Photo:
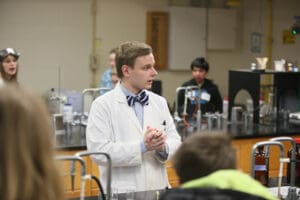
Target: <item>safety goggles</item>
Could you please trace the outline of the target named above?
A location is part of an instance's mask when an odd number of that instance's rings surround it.
[[[5,49],[0,50],[0,61],[1,61],[9,55],[11,55],[15,57],[17,59],[18,59],[20,55],[21,54],[14,49],[12,48],[7,48]]]

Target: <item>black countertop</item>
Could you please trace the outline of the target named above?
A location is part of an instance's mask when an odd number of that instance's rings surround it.
[[[222,131],[227,133],[231,135],[233,139],[246,139],[266,137],[271,137],[288,136],[292,137],[300,134],[300,125],[297,125],[286,122],[284,123],[278,123],[269,125],[263,124],[249,124],[245,125],[244,123],[231,123],[224,121],[222,127],[216,128],[217,127],[208,128],[206,123],[201,126],[201,131]],[[56,136],[56,150],[86,150],[86,144],[85,133],[82,133],[74,128],[71,134],[60,135]],[[176,127],[178,127],[178,131],[182,137],[183,141],[187,137],[192,134],[196,131],[196,127],[185,128],[180,124]]]

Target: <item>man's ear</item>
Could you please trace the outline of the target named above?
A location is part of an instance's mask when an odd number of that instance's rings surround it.
[[[122,72],[124,77],[128,77],[130,75],[130,71],[131,71],[129,66],[127,65],[123,65],[121,68]]]

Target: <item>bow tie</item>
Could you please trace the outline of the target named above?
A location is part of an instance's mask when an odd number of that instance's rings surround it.
[[[136,102],[138,102],[142,105],[148,105],[149,103],[149,96],[145,93],[147,92],[143,91],[141,93],[136,96],[126,96],[127,100],[129,106],[133,106]]]

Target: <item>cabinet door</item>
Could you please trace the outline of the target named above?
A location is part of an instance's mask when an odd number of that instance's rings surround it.
[[[176,173],[174,168],[173,167],[171,162],[169,161],[167,162],[166,163],[167,172],[168,176],[169,182],[172,188],[178,187],[180,183],[179,184],[179,179]]]
[[[256,143],[262,141],[267,141],[271,138],[261,138],[257,139],[246,139],[234,140],[232,143],[235,149],[236,149],[237,157],[237,168],[250,175],[251,171],[251,156],[252,146]],[[270,146],[269,171],[269,177],[278,177],[279,169],[279,159],[280,155],[279,152],[279,148],[274,146]],[[284,146],[285,154],[287,157],[287,153],[290,148],[290,143],[288,142],[282,142]],[[286,174],[287,164],[284,164],[283,173],[284,177]]]

